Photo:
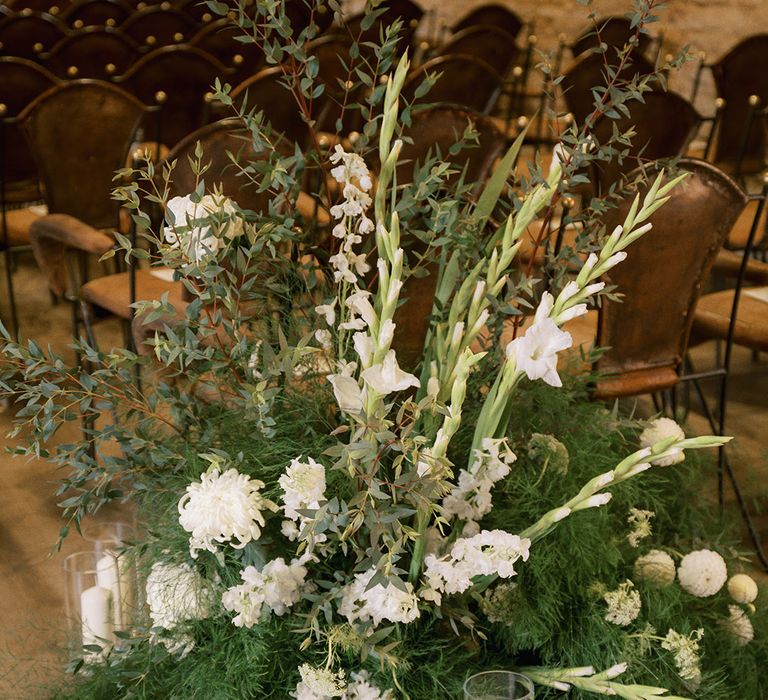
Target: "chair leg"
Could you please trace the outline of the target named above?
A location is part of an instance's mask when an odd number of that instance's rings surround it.
[[[13,281],[13,253],[10,247],[5,247],[4,251],[5,263],[5,270],[6,282],[10,311],[12,331],[12,336],[18,340],[19,332],[18,318]]]
[[[93,326],[93,319],[92,308],[90,304],[84,300],[80,299],[81,315],[86,334],[86,338],[89,346],[95,350],[98,349]]]

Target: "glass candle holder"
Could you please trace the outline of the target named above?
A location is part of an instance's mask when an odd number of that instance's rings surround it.
[[[464,700],[534,700],[534,686],[532,681],[524,675],[512,672],[499,670],[478,673],[468,678],[464,685]]]
[[[92,551],[81,551],[68,555],[63,562],[65,582],[65,601],[68,626],[68,648],[71,659],[82,657],[94,660],[112,646],[115,640],[114,631],[115,604],[113,592],[99,583],[98,560],[96,553]],[[101,651],[95,650],[94,646],[100,647]]]
[[[94,549],[98,556],[103,555],[105,551],[119,550],[135,540],[136,532],[133,524],[125,521],[96,521],[92,520],[82,527],[82,536]]]

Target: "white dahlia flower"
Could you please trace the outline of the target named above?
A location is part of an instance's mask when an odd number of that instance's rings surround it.
[[[745,574],[736,574],[729,579],[728,584],[728,591],[734,601],[741,604],[750,604],[754,602],[758,594],[758,588],[757,584],[753,578]]]
[[[640,443],[643,448],[651,447],[661,441],[667,439],[674,437],[679,440],[685,439],[685,434],[681,427],[672,419],[664,417],[660,417],[649,422],[640,435]],[[661,466],[669,466],[681,462],[686,458],[682,449],[675,449],[670,454],[663,458],[656,460],[651,460],[654,465]]]
[[[709,597],[719,592],[727,580],[727,566],[721,555],[708,549],[702,549],[687,554],[682,560],[678,569],[678,577],[681,587],[689,593],[698,597]]]
[[[634,572],[637,579],[649,582],[662,587],[670,585],[675,580],[676,574],[676,569],[675,564],[671,556],[666,552],[659,550],[651,550],[646,554],[638,558],[634,565]]]
[[[263,510],[277,510],[277,506],[262,496],[258,490],[265,485],[260,481],[252,479],[232,468],[222,473],[216,467],[203,474],[200,480],[189,485],[178,505],[180,525],[190,534],[190,554],[195,559],[199,550],[206,550],[217,554],[215,543],[227,543],[236,548],[242,548],[250,542],[259,539],[264,522]]]

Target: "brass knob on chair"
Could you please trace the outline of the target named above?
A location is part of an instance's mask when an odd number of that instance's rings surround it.
[[[201,20],[202,18],[202,22],[207,23],[211,21],[212,20],[212,16],[211,14],[206,12],[202,15]]]
[[[532,46],[537,44],[538,40],[536,35],[532,34],[528,36],[528,44]]]
[[[519,129],[521,129],[525,128],[528,124],[528,118],[525,116],[521,116],[517,119],[516,123]]]
[[[355,144],[359,141],[360,137],[360,133],[356,131],[353,131],[349,133],[348,138],[349,142],[354,145]]]
[[[106,20],[106,26],[114,28],[116,25],[116,21],[114,18],[110,18]]]
[[[570,196],[568,196],[563,198],[563,205],[566,209],[570,210],[574,208],[576,206],[576,202],[574,198]]]
[[[724,108],[726,104],[726,100],[720,97],[715,100],[715,105],[717,110],[718,109],[719,110]]]
[[[674,59],[675,58],[674,54],[670,53],[666,53],[664,57],[665,63],[671,63]]]
[[[421,41],[419,45],[419,48],[424,51],[428,50],[430,46],[430,45],[428,41]]]
[[[414,29],[418,27],[419,23],[420,22],[416,19],[412,19],[410,22],[410,27]]]
[[[173,37],[175,42],[180,43],[184,40],[184,35],[180,32],[176,32]]]
[[[41,42],[37,42],[33,45],[33,49],[36,53],[40,53],[44,51],[44,46]]]
[[[24,8],[19,14],[23,17],[27,17],[31,15],[32,13],[32,9],[30,8]]]
[[[166,92],[165,92],[161,90],[161,91],[156,92],[154,97],[157,104],[163,104],[167,101],[167,96]]]
[[[563,120],[566,125],[570,126],[574,121],[574,117],[572,113],[568,113],[564,116]]]
[[[148,35],[145,39],[145,43],[150,46],[152,46],[156,44],[156,37],[153,35]]]
[[[321,135],[318,139],[318,143],[320,147],[324,149],[325,148],[330,144],[330,140],[328,136],[326,135]]]
[[[52,15],[56,15],[59,14],[60,10],[59,6],[53,5],[48,9],[48,13]]]
[[[116,68],[115,64],[111,63],[107,63],[105,67],[105,71],[108,75],[112,75],[116,72]]]
[[[147,5],[146,6],[146,2],[138,2],[136,6],[137,9],[140,10],[144,9]]]
[[[209,91],[204,94],[203,99],[206,104],[208,104],[212,103],[214,99],[214,95],[213,93]]]
[[[389,76],[387,75],[381,75],[379,79],[379,83],[383,85],[387,84],[389,80]]]
[[[4,103],[0,103],[0,117],[4,117],[6,115],[7,111],[7,107]]]
[[[753,107],[757,107],[760,103],[760,99],[758,95],[753,94],[749,97],[748,101],[750,106]]]
[[[234,65],[239,66],[243,64],[244,62],[244,57],[240,54],[235,54],[233,57],[232,62]]]
[[[161,3],[160,8],[165,11],[171,9],[171,3],[166,1]]]
[[[80,29],[84,27],[84,21],[80,19],[74,21],[72,26],[76,29]]]
[[[522,76],[523,74],[523,69],[521,66],[517,65],[513,68],[512,73],[513,77],[518,78]]]
[[[67,68],[66,72],[68,77],[73,78],[74,78],[78,75],[79,71],[77,67],[73,65]]]

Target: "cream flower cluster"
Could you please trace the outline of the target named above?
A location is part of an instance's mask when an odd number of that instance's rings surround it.
[[[674,657],[674,662],[678,671],[678,675],[693,689],[697,688],[701,681],[701,676],[699,652],[699,643],[703,636],[704,629],[696,629],[687,636],[670,629],[661,644],[662,648],[672,653]]]
[[[166,215],[169,224],[164,228],[164,239],[173,247],[179,247],[186,257],[196,263],[203,261],[208,255],[215,254],[227,239],[234,239],[244,232],[243,222],[231,200],[219,194],[208,194],[199,198],[197,202],[193,201],[194,195],[173,198],[166,203]]]
[[[317,510],[325,499],[326,479],[324,466],[309,457],[307,462],[302,462],[300,457],[292,460],[290,465],[277,481],[283,491],[283,510],[287,520],[283,521],[282,531],[285,536],[292,540],[298,539],[301,528],[308,518],[297,511],[302,510]],[[319,537],[314,539],[319,542]]]
[[[656,516],[654,512],[635,508],[631,508],[626,522],[634,527],[627,537],[630,546],[637,548],[641,540],[647,538],[652,534],[651,519]]]
[[[186,621],[206,619],[211,615],[215,604],[215,596],[207,581],[201,576],[187,563],[178,565],[162,562],[155,562],[148,575],[145,586],[146,598],[153,627],[158,627],[173,631],[178,626]],[[177,633],[171,638],[160,638],[161,642],[173,653],[188,653],[194,645],[194,640],[189,634]]]
[[[427,555],[424,561],[425,565],[424,576],[426,586],[419,592],[422,598],[441,604],[442,596],[464,592],[471,586],[473,577],[485,575],[497,575],[501,578],[507,579],[515,575],[514,564],[520,559],[527,561],[529,554],[530,540],[501,530],[484,530],[472,537],[457,539],[447,556],[439,558],[433,554]]]
[[[369,171],[362,157],[354,153],[347,153],[340,145],[336,145],[335,150],[330,159],[337,166],[331,170],[331,174],[337,182],[343,186],[343,202],[332,207],[329,213],[339,222],[332,228],[332,235],[342,240],[339,252],[330,258],[330,262],[334,269],[334,277],[337,282],[343,281],[354,284],[359,277],[371,270],[364,254],[356,254],[352,248],[362,241],[362,235],[371,233],[374,229],[373,221],[365,214],[373,201],[368,193],[373,188]]]
[[[180,525],[190,534],[190,554],[196,559],[199,549],[217,553],[215,543],[227,543],[236,548],[242,548],[251,541],[259,538],[265,522],[263,510],[278,510],[276,505],[261,495],[260,490],[265,484],[245,475],[232,468],[222,473],[218,468],[212,468],[201,476],[200,481],[189,484],[178,505]]]
[[[299,669],[301,680],[292,695],[297,700],[329,700],[336,697],[341,697],[345,694],[346,684],[345,675],[343,670],[336,672],[328,668],[318,668],[303,663]]]
[[[342,597],[338,612],[352,624],[357,621],[371,621],[374,627],[379,625],[384,619],[391,622],[410,623],[419,617],[418,599],[413,590],[412,584],[403,582],[397,585],[391,582],[386,586],[379,583],[369,588],[370,583],[376,573],[376,569],[372,568],[367,571],[357,574],[352,582],[346,585],[342,591]]]
[[[511,465],[516,460],[516,456],[510,449],[506,439],[484,438],[481,444],[482,449],[476,451],[475,459],[469,470],[462,469],[459,474],[458,483],[443,500],[443,509],[447,517],[455,516],[465,523],[464,534],[476,534],[479,528],[476,523],[493,508],[491,491],[494,485],[509,474]]]
[[[685,434],[681,427],[672,419],[664,417],[660,417],[649,422],[647,426],[642,432],[640,436],[640,441],[641,447],[650,447],[666,439],[674,438],[677,440],[681,440],[685,439]],[[681,462],[686,458],[682,449],[675,449],[666,456],[660,459],[651,462],[658,466],[669,466]]]
[[[688,554],[682,559],[678,568],[678,579],[681,587],[689,593],[697,597],[709,597],[719,592],[727,581],[727,566],[721,555],[716,552],[706,549],[701,549]]]
[[[255,566],[249,566],[241,571],[242,584],[229,588],[222,596],[223,607],[228,611],[237,613],[232,622],[237,626],[249,628],[258,623],[263,614],[273,613],[281,617],[291,607],[300,600],[307,572],[304,560],[293,560],[290,564],[286,564],[283,558],[277,558],[267,563],[260,571]]]
[[[642,605],[640,595],[638,591],[634,589],[634,585],[632,581],[626,580],[615,590],[606,592],[603,597],[607,605],[608,609],[605,615],[605,620],[613,624],[620,626],[627,626],[637,618],[640,612]]]

